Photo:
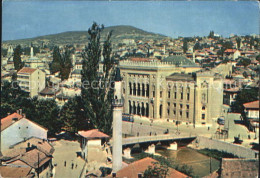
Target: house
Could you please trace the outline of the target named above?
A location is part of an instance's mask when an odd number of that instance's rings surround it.
[[[223,103],[228,105],[231,106],[232,106],[235,101],[236,96],[237,96],[240,91],[240,88],[239,87],[235,87],[235,88],[224,89],[224,92]]]
[[[130,164],[126,167],[123,168],[116,173],[116,177],[120,177],[135,178],[139,177],[140,173],[143,177],[144,171],[148,169],[149,166],[154,167],[154,163],[159,162],[154,159],[149,157],[147,157],[140,160],[134,162]],[[167,177],[170,178],[187,178],[190,176],[185,175],[185,174],[178,171],[172,168],[169,168],[168,174]]]
[[[100,148],[106,143],[109,136],[101,132],[97,129],[91,129],[93,130],[83,131],[79,131],[78,134],[80,138],[80,146],[82,150],[82,152],[81,154],[84,159],[88,159],[88,154],[90,146],[91,147],[95,147]]]
[[[246,103],[243,104],[244,108],[245,116],[246,118],[245,119],[249,125],[249,129],[251,130],[251,129],[255,130],[257,126],[258,128],[259,126],[259,100],[255,101]]]
[[[34,137],[42,139],[47,140],[47,134],[48,130],[47,129],[28,119],[21,113],[21,110],[18,110],[17,112],[7,116],[7,117],[1,119],[1,148],[0,152],[8,149],[12,146],[16,144],[29,138]]]
[[[0,167],[0,170],[3,170],[4,174],[3,176],[6,177],[13,177],[13,172],[11,172],[11,170],[17,172],[16,178],[19,174],[22,177],[28,176],[29,177],[34,177],[39,174],[39,177],[43,178],[44,177],[50,177],[52,172],[52,154],[54,153],[54,149],[52,145],[50,145],[47,141],[37,138],[32,137],[32,138],[26,140],[13,146],[14,147],[3,152],[3,156],[0,157],[1,162],[4,166]]]
[[[31,97],[37,96],[40,91],[42,91],[45,87],[45,74],[42,70],[38,69],[35,69],[27,67],[23,67],[22,69],[18,71],[17,76],[17,80],[19,83],[19,85],[23,91],[31,93],[30,94],[30,98]]]
[[[232,58],[234,60],[238,58],[240,55],[241,57],[241,52],[239,50],[235,49],[226,49],[224,52],[224,57]]]

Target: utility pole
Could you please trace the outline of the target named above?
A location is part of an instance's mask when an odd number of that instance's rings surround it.
[[[211,156],[210,158],[210,175],[212,172],[212,167],[211,160]]]

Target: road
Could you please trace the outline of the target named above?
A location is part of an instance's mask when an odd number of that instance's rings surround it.
[[[54,177],[57,178],[72,178],[80,177],[80,174],[83,168],[85,162],[82,158],[78,157],[77,156],[77,152],[81,151],[80,150],[80,146],[78,142],[74,141],[61,140],[53,143],[53,145],[55,149],[55,151],[53,155],[53,165],[57,165],[54,168]],[[63,165],[66,160],[66,166]],[[72,168],[72,163],[74,164],[73,169]]]

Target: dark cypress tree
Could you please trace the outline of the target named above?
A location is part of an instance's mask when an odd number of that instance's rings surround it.
[[[82,54],[83,59],[82,82],[82,88],[81,93],[84,104],[84,109],[87,119],[89,119],[94,128],[96,128],[108,134],[111,134],[112,118],[112,114],[111,101],[113,97],[113,89],[110,84],[112,83],[112,79],[114,76],[113,58],[111,56],[112,51],[110,37],[111,39],[111,31],[108,35],[103,45],[103,53],[101,52],[102,48],[100,40],[100,34],[104,27],[97,24],[93,23],[92,27],[88,30],[89,38],[89,42]],[[104,59],[104,64],[103,69],[104,73],[100,74],[98,71],[99,64],[101,57],[102,54]]]
[[[21,53],[22,55],[21,46],[19,45],[15,48],[14,53],[14,57],[13,58],[15,70],[19,71],[23,66],[23,64],[21,60]]]
[[[53,60],[51,64],[50,65],[50,70],[52,74],[53,74],[61,70],[61,57],[59,48],[56,46],[53,48]]]

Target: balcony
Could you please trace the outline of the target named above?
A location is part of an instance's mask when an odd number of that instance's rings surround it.
[[[124,99],[113,99],[112,102],[112,106],[115,107],[123,107],[124,103]]]

